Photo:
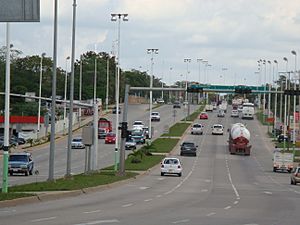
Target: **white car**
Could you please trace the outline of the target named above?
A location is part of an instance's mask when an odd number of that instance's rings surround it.
[[[82,138],[80,137],[75,137],[77,138],[73,138],[71,144],[71,148],[74,149],[79,149],[77,148],[81,149],[84,149],[85,147],[85,146],[82,141]]]
[[[239,117],[239,113],[238,110],[232,110],[231,113],[231,117]]]
[[[223,125],[219,124],[214,124],[212,127],[212,134],[215,135],[223,135],[224,131],[224,129]]]
[[[140,129],[142,130],[144,128],[144,124],[143,121],[134,121],[132,128],[133,130]]]
[[[199,124],[200,123],[196,123],[192,125],[191,130],[191,134],[198,134],[202,135],[203,133],[203,125]]]
[[[151,121],[160,121],[160,113],[158,112],[152,112],[151,115]]]
[[[166,174],[175,174],[179,176],[179,177],[182,176],[182,165],[179,159],[174,157],[167,157],[163,159],[161,163],[161,176],[164,176]]]

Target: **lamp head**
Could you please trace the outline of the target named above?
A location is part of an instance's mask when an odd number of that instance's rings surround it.
[[[284,61],[288,62],[288,60],[285,56],[283,59]]]
[[[292,50],[291,53],[296,56],[297,55],[296,51]]]
[[[46,53],[42,53],[41,56],[41,57],[45,57],[46,55]]]

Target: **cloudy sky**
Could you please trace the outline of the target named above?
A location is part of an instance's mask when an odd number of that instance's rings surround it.
[[[159,53],[154,58],[154,75],[169,84],[177,80],[185,79],[198,81],[200,72],[200,81],[215,84],[257,84],[265,79],[256,73],[258,66],[257,60],[262,59],[269,60],[273,63],[266,65],[267,80],[275,67],[274,60],[278,61],[278,71],[284,71],[287,67],[282,57],[288,57],[288,70],[293,70],[295,66],[295,56],[291,55],[291,50],[295,50],[300,56],[300,1],[294,0],[162,0],[77,0],[76,56],[77,59],[81,53],[95,49],[95,43],[98,51],[112,52],[116,47],[117,31],[118,27],[116,22],[111,21],[110,13],[128,13],[129,22],[121,22],[121,45],[120,62],[123,69],[136,69],[144,71],[150,70],[150,57],[147,53],[147,48],[159,48]],[[23,51],[24,55],[40,54],[44,52],[51,57],[53,53],[53,0],[41,0],[41,23],[13,23],[11,27],[11,40],[16,48]],[[65,69],[65,59],[71,52],[72,0],[59,0],[58,65]],[[5,23],[0,23],[0,46],[5,45]],[[197,59],[207,60],[211,67],[205,67],[204,63],[198,63]],[[190,57],[191,62],[187,64],[183,60]],[[190,72],[187,74],[187,65]]]

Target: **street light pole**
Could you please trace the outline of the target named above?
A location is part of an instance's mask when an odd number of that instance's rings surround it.
[[[276,83],[277,79],[278,68],[278,64],[277,60],[274,60],[274,62],[276,65],[276,71],[275,75],[276,74],[273,80],[274,80],[275,84],[274,82],[275,88],[275,102],[274,117],[274,139],[276,136],[276,132],[277,116],[277,105],[278,97],[277,92],[278,88]],[[274,74],[274,69],[273,71],[273,76]]]
[[[185,103],[187,100],[187,91],[188,81],[189,67],[188,66],[191,61],[191,59],[189,58],[185,58],[184,61],[186,63],[187,69],[186,75],[185,90]]]
[[[152,139],[152,123],[151,119],[152,109],[152,96],[153,80],[153,72],[154,58],[154,54],[158,54],[158,49],[151,48],[153,49],[147,49],[147,54],[151,54],[151,64],[150,81],[150,95],[149,112],[149,139]]]
[[[119,144],[119,129],[118,131],[119,123],[119,93],[120,73],[120,40],[121,42],[120,31],[121,19],[124,21],[128,21],[128,14],[111,14],[111,21],[115,22],[118,21],[118,43],[117,60],[117,69],[116,86],[116,93],[115,97],[116,103],[116,116],[115,131],[116,135],[115,150],[115,162],[114,169],[116,172],[118,168],[118,164]]]
[[[295,151],[296,135],[296,131],[295,133],[296,127],[296,117],[295,119],[296,115],[296,97],[294,94],[293,98],[294,96],[293,103],[293,152],[294,150]],[[297,63],[297,55],[296,51],[295,52],[294,50],[290,52],[295,56],[295,63],[294,78],[295,78],[294,81],[294,90],[296,90],[296,79]],[[294,156],[295,156],[295,152],[294,151]]]
[[[285,95],[284,98],[284,104],[285,102],[284,107],[284,139],[283,137],[284,145],[284,151],[286,147],[286,139],[285,139],[287,132],[287,103],[288,105],[287,99],[287,95]],[[288,60],[285,56],[283,59],[285,62],[286,60],[286,66],[285,83],[285,90],[287,90],[288,84]]]
[[[46,53],[42,53],[40,63],[40,70],[39,85],[39,95],[38,110],[38,118],[37,133],[37,138],[39,138],[40,130],[40,124],[41,108],[41,91],[42,79],[43,63],[43,58],[45,57]]]
[[[82,96],[82,55],[80,55],[80,67],[79,82],[79,102],[81,102]],[[79,106],[79,126],[81,126],[81,106]]]
[[[268,89],[269,90],[268,97],[268,118],[270,118],[271,112],[271,92],[270,94],[271,88],[271,81],[270,83],[271,78],[270,80],[271,74],[271,61],[268,61],[269,65],[269,74]]]
[[[263,102],[263,116],[265,122],[265,113],[266,99],[266,60],[263,60],[264,70],[264,87]]]
[[[69,55],[67,58],[66,56],[66,65],[65,78],[64,93],[64,105],[63,120],[63,133],[65,136],[66,124],[66,104],[67,88],[68,72],[67,66],[68,64],[68,60],[70,59]]]
[[[106,98],[105,102],[106,106],[106,112],[108,109],[108,104],[109,100],[108,102],[109,90],[109,63],[110,57],[108,54],[107,65],[107,71],[106,86]]]
[[[203,60],[202,58],[198,58],[197,60],[198,64],[198,80],[200,86],[201,80],[201,64]],[[201,93],[199,91],[198,96],[198,104],[200,104],[200,97]]]

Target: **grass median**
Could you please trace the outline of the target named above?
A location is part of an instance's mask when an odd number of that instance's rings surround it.
[[[150,150],[150,152],[157,153],[168,153],[175,147],[179,140],[179,138],[159,138],[154,141],[153,141],[149,147],[146,146],[142,147]]]
[[[162,135],[164,137],[181,137],[185,131],[190,125],[190,123],[186,123],[180,122],[182,123],[178,123],[174,124],[171,128],[170,126],[169,132]]]
[[[205,106],[203,105],[201,105],[197,110],[185,118],[181,120],[184,121],[193,121],[198,118],[199,114],[204,110]]]

